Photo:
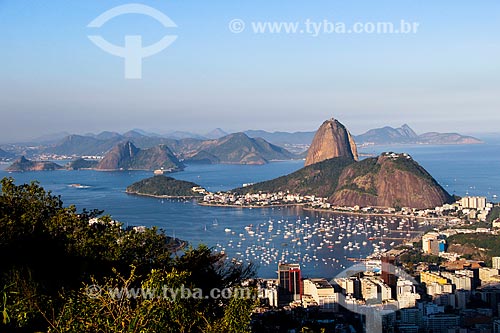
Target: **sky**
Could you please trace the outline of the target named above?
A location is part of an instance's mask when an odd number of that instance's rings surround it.
[[[1,121],[0,142],[11,142],[59,132],[83,133],[109,130],[122,132],[136,128],[162,133],[177,130],[204,133],[218,127],[230,132],[252,129],[275,131],[313,131],[326,119],[334,117],[342,122],[355,134],[387,125],[396,127],[407,123],[419,133],[429,131],[472,133],[500,132],[500,2],[496,0],[459,1],[360,0],[272,1],[265,0],[235,1],[177,0],[136,2],[152,7],[169,17],[177,27],[166,27],[154,17],[131,13],[114,17],[99,27],[88,27],[89,23],[107,10],[132,2],[111,0],[59,0],[43,1],[21,0],[0,0],[0,117]],[[113,45],[124,46],[126,35],[141,35],[143,47],[154,44],[165,36],[177,36],[176,40],[164,50],[142,60],[142,79],[125,79],[124,58],[108,54],[89,40],[88,35],[99,35]],[[356,23],[392,22],[397,27],[401,21],[419,23],[416,33],[403,34],[351,33],[327,33],[326,28],[315,34],[305,31],[306,22],[343,24],[350,29]],[[298,33],[258,33],[253,28],[260,22],[298,22]],[[242,27],[233,21],[244,22],[244,30],[238,33],[231,31]]]

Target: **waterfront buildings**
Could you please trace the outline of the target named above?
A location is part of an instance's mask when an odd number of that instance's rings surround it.
[[[462,198],[460,202],[462,207],[465,208],[469,209],[484,210],[486,207],[487,203],[487,199],[486,197],[472,196],[467,196]]]

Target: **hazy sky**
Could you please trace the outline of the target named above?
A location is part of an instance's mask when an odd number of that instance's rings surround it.
[[[177,28],[166,28],[153,18],[132,13],[114,18],[98,29],[86,27],[92,20],[108,9],[129,3],[125,1],[81,0],[0,0],[0,103],[1,121],[0,142],[13,141],[61,131],[81,133],[108,130],[124,131],[139,128],[164,133],[174,129],[204,133],[218,126],[230,131],[254,129],[297,131],[316,129],[322,121],[333,116],[342,121],[353,133],[358,134],[370,128],[408,123],[418,132],[434,130],[470,133],[500,132],[500,2],[496,0],[456,1],[436,0],[280,1],[259,0],[245,1],[215,1],[197,0],[141,1],[164,13],[177,24]],[[420,23],[416,34],[321,34],[315,37],[310,34],[255,34],[250,23],[259,21],[304,22],[308,19],[314,22],[330,21],[347,23],[389,21],[399,25],[401,19]],[[115,45],[124,45],[124,35],[142,35],[144,45],[153,44],[166,35],[178,35],[177,40],[166,50],[143,60],[142,80],[124,80],[124,60],[100,50],[86,36],[98,34]],[[234,19],[242,19],[246,24],[246,30],[236,35],[227,26]]]

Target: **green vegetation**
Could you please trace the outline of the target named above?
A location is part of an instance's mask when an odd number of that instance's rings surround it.
[[[198,187],[200,186],[192,182],[184,181],[161,175],[158,175],[153,177],[141,180],[127,187],[127,193],[131,193],[135,194],[157,196],[186,197],[197,197],[201,196],[200,194],[192,191],[192,187]]]
[[[413,248],[406,248],[406,251],[398,257],[398,261],[404,266],[407,271],[411,274],[415,273],[415,267],[420,263],[426,263],[439,265],[444,262],[444,259],[436,255],[428,254],[424,254],[421,249]]]
[[[190,248],[181,256],[173,256],[167,245],[173,240],[155,228],[147,228],[143,230],[123,229],[120,223],[112,221],[109,216],[101,216],[102,212],[97,210],[78,212],[74,206],[64,207],[60,198],[46,191],[36,183],[17,186],[11,178],[1,181],[2,189],[0,197],[0,260],[2,267],[0,274],[0,331],[40,332],[248,332],[249,317],[254,306],[254,298],[177,298],[151,297],[141,294],[137,297],[131,297],[126,292],[112,297],[107,291],[134,288],[149,288],[160,291],[164,285],[170,288],[186,287],[191,289],[198,288],[207,296],[212,289],[237,288],[245,278],[254,276],[254,266],[244,266],[226,261],[223,255],[214,253],[208,247]],[[102,292],[89,294],[94,285],[100,286]]]
[[[275,192],[282,191],[289,191],[292,193],[298,193],[304,195],[328,196],[335,192],[339,178],[344,168],[356,162],[352,159],[346,158],[334,158],[310,165],[291,174],[267,181],[255,184],[247,187],[234,189],[234,192],[241,193]]]
[[[438,185],[434,178],[421,166],[415,161],[415,160],[403,157],[399,157],[391,160],[395,167],[400,170],[408,172],[420,178],[422,178],[434,185]]]
[[[363,194],[367,194],[372,196],[376,196],[378,195],[375,182],[375,175],[380,171],[381,167],[377,162],[377,158],[368,158],[361,161],[354,163],[349,166],[349,172],[347,178],[344,182],[345,185],[340,187],[338,191],[345,189],[355,191]],[[355,183],[354,180],[359,177],[363,177],[369,179],[369,188],[362,188]]]
[[[98,162],[99,161],[93,160],[86,160],[82,158],[79,158],[71,162],[66,165],[66,168],[71,170],[90,169],[91,169],[97,166]]]
[[[449,244],[461,246],[479,250],[479,249],[483,249],[486,251],[483,251],[487,261],[492,259],[490,257],[496,256],[500,256],[500,239],[497,235],[477,233],[471,234],[458,234],[450,236],[448,239]],[[482,257],[475,259],[483,259]]]
[[[490,224],[491,223],[495,220],[499,218],[500,218],[500,206],[494,206],[489,213],[487,217],[487,220]]]

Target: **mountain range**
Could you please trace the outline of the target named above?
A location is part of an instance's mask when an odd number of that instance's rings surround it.
[[[118,144],[123,142],[130,141],[138,148],[150,148],[162,144],[167,145],[180,159],[184,159],[184,153],[189,158],[193,157],[198,149],[200,155],[193,159],[216,163],[218,158],[208,151],[201,152],[202,148],[213,145],[213,140],[218,140],[230,135],[219,128],[203,135],[179,131],[167,133],[163,135],[143,131],[139,129],[132,130],[122,134],[115,132],[104,131],[98,134],[89,134],[81,135],[71,134],[66,136],[64,132],[42,137],[29,143],[6,145],[1,145],[0,159],[11,158],[15,156],[63,155],[70,156],[102,156]],[[475,144],[483,142],[476,138],[455,133],[447,133],[429,132],[418,135],[406,124],[396,129],[388,126],[370,130],[360,135],[350,135],[358,145],[428,144],[442,145],[451,144]],[[295,158],[305,158],[307,150],[317,132],[269,132],[261,130],[249,130],[242,133],[253,139],[264,139],[267,143],[287,149],[286,155],[291,152]],[[287,157],[279,156],[278,159],[287,159]]]
[[[146,136],[134,130],[121,135],[113,132],[104,132],[95,136],[88,136],[72,135],[68,136],[58,143],[43,150],[44,153],[71,156],[77,156],[104,155],[111,151],[124,142],[132,143],[137,148],[148,149],[162,145],[168,147],[178,159],[200,163],[226,163],[249,164],[264,164],[271,160],[290,160],[296,156],[285,149],[269,143],[261,138],[251,138],[243,133],[233,133],[217,139],[202,140],[193,138],[174,139]]]
[[[181,161],[193,163],[215,164],[219,163],[234,164],[264,164],[274,160],[289,160],[297,157],[285,149],[272,144],[260,138],[251,138],[243,133],[230,134],[218,139],[204,140],[189,138],[179,140],[145,136],[140,133],[133,131],[122,135],[111,132],[103,132],[98,135],[88,136],[71,135],[65,138],[60,142],[45,149],[43,153],[79,157],[77,160],[67,165],[67,169],[126,170],[145,170],[164,169],[181,170],[185,166]],[[105,156],[98,162],[81,158],[93,155]],[[19,166],[12,166],[19,171],[23,171]]]
[[[353,136],[355,142],[359,145],[367,144],[380,145],[420,144],[432,144],[436,145],[459,144],[476,144],[483,143],[481,140],[471,136],[466,136],[456,133],[448,133],[428,132],[421,134],[417,134],[409,125],[405,124],[398,128],[387,126],[380,128],[372,129],[362,134]],[[261,137],[272,143],[286,147],[289,145],[307,145],[311,144],[316,132],[296,132],[292,133],[286,132],[268,132],[260,130],[253,130],[244,132],[251,137]]]
[[[429,132],[418,135],[417,133],[406,124],[405,124],[398,128],[394,128],[387,126],[382,128],[372,129],[361,135],[355,136],[355,141],[359,144],[389,145],[392,144],[432,144],[436,145],[457,144],[477,144],[484,143],[480,140],[470,136],[466,136],[456,133],[447,133]]]
[[[0,149],[0,160],[4,160],[13,158],[14,156],[15,158],[15,155],[11,153],[4,150]]]

